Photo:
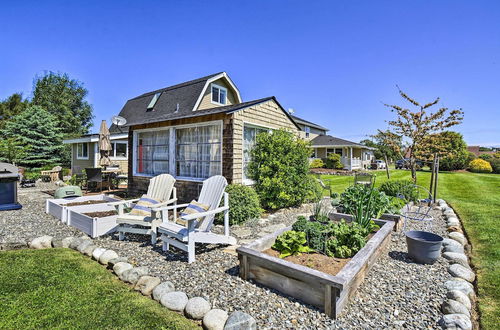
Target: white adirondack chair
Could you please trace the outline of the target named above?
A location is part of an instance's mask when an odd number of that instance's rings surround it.
[[[207,243],[236,245],[237,239],[229,235],[229,195],[224,191],[227,185],[226,179],[221,175],[210,177],[204,181],[199,197],[197,201],[210,206],[206,212],[196,213],[179,218],[187,222],[185,226],[174,223],[176,219],[177,208],[183,208],[190,204],[184,204],[158,208],[163,213],[162,218],[164,221],[158,228],[158,232],[161,236],[164,251],[168,250],[172,245],[188,253],[188,262],[191,263],[195,261],[195,243]],[[224,235],[215,234],[210,231],[216,214],[224,212]],[[169,209],[174,211],[174,222],[169,221],[168,213]],[[224,206],[219,207],[220,201],[224,195]]]
[[[124,206],[137,202],[139,198],[131,200],[127,200],[110,203],[108,205],[118,206],[117,229],[119,233],[119,240],[123,240],[125,237],[125,233],[149,234],[151,237],[151,243],[155,244],[157,240],[157,226],[162,223],[162,220],[156,218],[157,208],[166,206],[173,203],[175,205],[177,200],[176,193],[176,189],[174,186],[176,180],[169,174],[162,174],[150,179],[147,195],[155,199],[160,200],[160,204],[155,204],[151,211],[151,216],[146,216],[132,215],[124,212]]]

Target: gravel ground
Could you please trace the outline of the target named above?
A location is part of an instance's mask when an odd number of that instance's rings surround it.
[[[190,296],[201,296],[209,300],[213,306],[229,311],[241,310],[255,317],[260,328],[348,329],[403,328],[419,329],[428,328],[439,328],[437,322],[441,316],[440,307],[445,298],[444,282],[451,278],[446,269],[447,262],[442,258],[433,265],[422,265],[414,263],[407,257],[405,239],[398,234],[393,233],[391,243],[387,252],[382,255],[370,271],[362,285],[358,288],[357,293],[337,320],[332,320],[312,306],[308,306],[272,290],[241,280],[238,276],[238,262],[237,257],[224,251],[224,247],[205,245],[197,248],[196,262],[188,265],[186,255],[177,251],[162,252],[160,243],[153,247],[149,243],[149,239],[143,236],[129,235],[126,241],[119,242],[116,235],[102,237],[94,241],[100,246],[113,249],[136,265],[149,267],[151,275],[173,282],[178,290],[184,291]],[[49,196],[40,192],[40,188],[20,190],[19,198],[24,207],[21,211],[0,212],[0,241],[28,240],[39,235],[65,236],[78,234],[78,230],[73,230],[44,213],[44,200]],[[236,230],[249,229],[250,234],[245,235],[247,240],[254,237],[266,227],[292,223],[294,219],[291,211],[284,215],[278,215],[268,222],[256,221]],[[440,211],[432,211],[435,220],[432,231],[441,235],[445,235],[445,221]]]

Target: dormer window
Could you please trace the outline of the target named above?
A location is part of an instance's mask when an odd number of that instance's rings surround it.
[[[212,92],[211,90],[212,96],[212,103],[213,103],[221,105],[226,105],[227,91],[227,89],[221,86],[214,84],[212,84]]]
[[[155,94],[154,95],[149,104],[147,108],[147,111],[153,111],[154,107],[158,100],[161,94],[161,92]]]
[[[305,134],[306,138],[309,138],[310,134],[310,128],[309,126],[305,126]]]

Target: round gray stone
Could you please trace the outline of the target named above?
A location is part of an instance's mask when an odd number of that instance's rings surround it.
[[[41,249],[52,248],[52,241],[53,237],[52,236],[44,235],[45,236],[38,237],[34,239],[28,244],[31,249]]]
[[[63,239],[62,240],[62,245],[61,247],[65,248],[69,248],[69,246],[74,239],[76,239],[75,237],[69,236],[71,237],[67,237]]]
[[[211,307],[209,302],[203,298],[201,297],[195,297],[190,299],[189,299],[185,307],[184,312],[187,317],[193,319],[197,320],[201,320],[210,309]]]
[[[167,293],[162,296],[160,301],[162,305],[171,310],[181,312],[183,311],[188,301],[188,297],[187,296],[184,292],[176,291],[175,292],[171,292]]]
[[[68,247],[72,249],[75,249],[75,251],[78,247],[84,240],[83,238],[74,238],[70,243]]]
[[[442,254],[445,259],[449,260],[449,262],[453,264],[457,264],[461,265],[465,267],[469,267],[468,259],[466,255],[463,253],[449,252],[445,252]]]
[[[469,298],[473,298],[475,294],[473,286],[468,282],[464,280],[460,279],[451,279],[453,280],[446,281],[444,284],[445,288],[449,291],[453,290],[457,290],[462,292],[466,294]]]
[[[169,281],[167,281],[160,284],[153,289],[153,298],[158,301],[160,301],[162,296],[167,293],[175,291],[175,288],[173,283]]]
[[[130,264],[125,262],[119,262],[113,266],[113,270],[117,276],[121,276],[124,272],[133,268],[133,265]]]
[[[63,246],[63,239],[61,238],[53,238],[52,241],[52,247],[55,248],[62,248]]]
[[[87,256],[92,257],[92,254],[95,249],[99,247],[95,246],[97,245],[91,244],[89,245],[84,249],[82,253]]]
[[[224,330],[254,330],[257,328],[255,319],[250,315],[240,311],[235,311],[229,316],[224,327]]]
[[[82,253],[83,253],[86,248],[91,245],[92,245],[92,241],[88,240],[83,240],[81,244],[79,246],[78,244],[77,250]]]
[[[443,247],[444,245],[443,251],[446,252],[464,253],[464,246],[462,245],[458,242],[454,240],[450,239],[443,239]]]
[[[161,281],[160,278],[146,275],[141,277],[140,277],[136,284],[135,283],[134,289],[141,292],[142,294],[146,296],[150,296],[154,288],[159,285]]]
[[[453,329],[472,330],[472,323],[470,319],[470,318],[463,314],[449,314],[445,315],[440,319],[439,324],[440,325],[445,329]]]
[[[108,266],[111,268],[113,268],[115,264],[119,263],[120,262],[128,262],[128,258],[126,257],[117,257],[119,258],[114,258],[108,261]]]
[[[449,238],[454,240],[458,242],[462,245],[465,245],[467,241],[464,235],[458,232],[452,232],[448,234],[448,236]]]
[[[103,248],[96,248],[93,252],[92,254],[92,258],[97,261],[98,261],[100,256],[107,250]]]
[[[472,270],[465,267],[459,264],[453,264],[449,266],[448,271],[452,276],[456,277],[461,278],[469,282],[473,282],[475,279],[475,274]]]
[[[219,309],[213,309],[209,311],[208,311],[203,318],[203,327],[208,330],[223,330],[226,322],[228,318],[228,314],[226,311]]]
[[[122,281],[133,284],[136,284],[140,277],[147,275],[149,273],[149,269],[146,267],[137,267],[124,271],[119,277]]]
[[[445,314],[463,314],[469,316],[470,316],[470,313],[466,306],[465,306],[457,301],[450,299],[448,299],[443,303],[442,308],[442,312]]]
[[[449,299],[457,301],[465,306],[469,311],[472,309],[472,305],[470,300],[468,296],[464,293],[461,291],[456,290],[452,290],[447,292],[446,297]]]
[[[100,255],[99,259],[99,263],[106,265],[108,264],[109,260],[120,257],[119,256],[115,251],[111,250],[106,250]]]

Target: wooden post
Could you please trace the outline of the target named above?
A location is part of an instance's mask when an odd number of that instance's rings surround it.
[[[429,190],[430,194],[433,194],[433,187],[435,174],[436,164],[436,154],[434,154],[434,157],[432,163],[430,185]],[[433,201],[434,203],[434,200]]]
[[[390,179],[390,173],[388,167],[388,161],[387,156],[384,152],[384,158],[386,166],[385,165],[386,169],[387,178]]]
[[[439,165],[439,158],[440,157],[436,156],[436,170],[434,186],[434,194],[433,192],[434,202],[437,198],[437,191],[438,183]]]

